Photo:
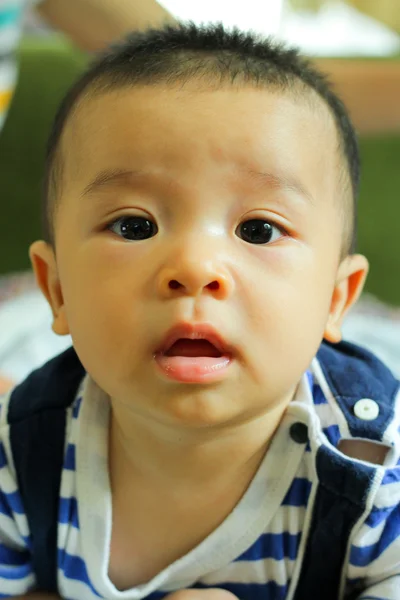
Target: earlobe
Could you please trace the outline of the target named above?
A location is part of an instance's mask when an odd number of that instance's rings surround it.
[[[64,302],[60,283],[55,255],[53,248],[46,242],[41,240],[35,242],[30,246],[29,253],[30,258],[35,275],[36,281],[47,301],[52,311],[53,317],[52,330],[59,335],[67,335],[70,333],[66,316]]]
[[[327,341],[334,343],[340,342],[342,338],[342,334],[341,330],[343,321],[348,312],[358,299],[363,289],[369,268],[368,260],[362,255],[356,254],[347,257],[343,260],[338,270],[336,285],[333,291],[330,310],[327,323],[325,328],[324,337]]]

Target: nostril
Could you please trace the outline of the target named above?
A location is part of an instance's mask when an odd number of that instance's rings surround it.
[[[180,282],[174,279],[173,279],[171,280],[170,280],[168,285],[170,289],[176,290],[181,288],[184,287]],[[207,288],[212,291],[217,290],[219,290],[220,286],[220,284],[216,279],[205,286]]]

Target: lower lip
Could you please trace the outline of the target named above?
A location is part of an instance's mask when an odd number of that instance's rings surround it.
[[[218,357],[194,357],[176,356],[156,355],[155,359],[162,372],[170,379],[184,383],[206,383],[220,380],[225,376],[228,369],[232,362],[232,357],[225,355]]]

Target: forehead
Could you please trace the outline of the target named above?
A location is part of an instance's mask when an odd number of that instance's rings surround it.
[[[138,170],[151,168],[168,174],[174,178],[220,176],[222,172],[231,173],[243,170],[266,171],[291,177],[309,190],[313,197],[333,195],[337,177],[337,136],[333,121],[327,109],[319,99],[302,101],[287,93],[259,88],[236,88],[229,86],[211,90],[194,85],[187,85],[181,89],[161,86],[128,87],[94,95],[82,101],[67,125],[62,140],[62,152],[65,172],[63,186],[75,191],[83,188],[101,172],[113,170]]]

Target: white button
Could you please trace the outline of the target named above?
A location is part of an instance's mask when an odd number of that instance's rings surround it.
[[[378,417],[379,413],[379,405],[374,400],[370,399],[362,399],[357,401],[354,407],[354,412],[356,416],[360,419],[367,421],[374,420]]]

